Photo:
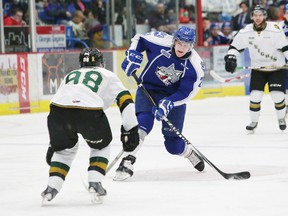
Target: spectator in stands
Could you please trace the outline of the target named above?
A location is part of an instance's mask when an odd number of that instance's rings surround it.
[[[223,22],[221,28],[221,32],[219,34],[229,39],[230,40],[232,40],[233,37],[232,32],[231,23],[229,22]]]
[[[176,25],[177,21],[177,17],[175,12],[174,9],[168,9],[166,12],[166,16],[168,20],[169,23],[173,23],[174,24],[175,23]]]
[[[202,21],[203,31],[203,42],[207,40],[211,35],[210,28],[211,22],[207,17],[203,17]]]
[[[95,16],[99,21],[102,25],[105,24],[106,24],[106,6],[103,1],[104,0],[96,0],[96,4],[93,5],[95,5],[92,9],[93,12],[94,10]]]
[[[4,26],[25,26],[26,24],[26,23],[23,19],[23,14],[24,16],[23,10],[19,7],[15,7],[13,8],[12,9],[12,15],[10,16],[5,17],[4,20]]]
[[[148,19],[147,12],[146,3],[147,2],[143,1],[138,0],[135,5],[134,11],[135,11],[136,24],[148,24]]]
[[[90,46],[90,39],[88,36],[87,30],[85,27],[83,22],[84,22],[85,17],[82,11],[80,10],[76,10],[71,21],[68,22],[67,25],[72,26],[74,35],[74,37],[79,39],[85,42],[86,42],[87,45]],[[78,46],[76,43],[76,47],[78,47],[79,43]]]
[[[218,45],[226,44],[230,41],[229,40],[227,37],[220,35],[220,29],[219,24],[215,23],[212,23],[210,27],[211,35],[207,40],[203,42],[203,45],[207,47],[207,46]]]
[[[234,17],[232,17],[232,27],[233,31],[238,31],[244,27],[248,24],[252,22],[250,16],[249,7],[247,2],[246,1],[242,1],[239,5],[240,9],[241,7],[242,12]]]
[[[280,19],[280,5],[277,0],[273,0],[273,1],[269,3],[270,2],[267,2],[268,6],[267,4],[267,12],[268,20],[271,21],[279,22],[283,19]]]
[[[123,4],[119,4],[117,10],[117,14],[115,22],[116,25],[121,25],[123,34],[122,36],[124,40],[125,39],[127,38],[127,27],[126,23],[127,11],[127,7]],[[105,32],[104,33],[105,35]],[[107,35],[107,32],[106,33]]]
[[[188,8],[185,4],[183,5],[181,5],[179,9],[179,23],[188,23],[190,22],[190,18]]]
[[[103,47],[103,29],[102,25],[97,18],[96,18],[91,10],[87,9],[84,14],[85,16],[84,26],[87,31],[88,36],[90,39],[91,43],[91,47]]]
[[[3,7],[4,17],[8,16],[12,16],[13,12],[13,8],[18,7],[22,9],[23,13],[23,17],[25,17],[26,13],[28,10],[28,0],[3,0]]]
[[[63,0],[43,0],[43,8],[38,8],[38,15],[41,21],[45,23],[46,24],[66,24],[68,20],[71,20],[72,15],[70,11],[66,9],[65,1]]]
[[[171,22],[165,15],[165,5],[162,3],[157,3],[155,7],[155,9],[150,15],[148,19],[149,20],[149,24],[153,31],[154,28],[157,31],[161,31],[165,32],[169,34],[173,34],[173,33],[176,29],[176,23],[171,23]]]
[[[81,0],[72,0],[73,4],[74,2],[75,8],[80,10],[84,13],[86,8],[85,7],[85,6]]]

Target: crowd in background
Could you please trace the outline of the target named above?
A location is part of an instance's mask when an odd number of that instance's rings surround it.
[[[36,0],[36,25],[61,25],[72,26],[74,37],[78,38],[86,42],[90,46],[94,46],[96,41],[102,40],[103,34],[103,27],[107,25],[106,8],[106,0]],[[231,14],[223,16],[223,13],[207,11],[203,13],[203,45],[207,46],[223,44],[229,44],[233,37],[233,33],[237,32],[247,24],[251,23],[250,14],[250,10],[255,4],[260,4],[266,8],[268,12],[268,20],[277,21],[283,20],[282,8],[288,1],[266,0],[253,1],[253,5],[249,5],[249,1],[240,2],[238,10]],[[177,18],[175,11],[176,6],[174,0],[132,0],[132,11],[134,15],[134,25],[148,25],[150,30],[155,30],[162,31],[173,34],[177,27],[177,23],[184,24],[195,23],[195,5],[190,3],[194,1],[179,0],[179,9]],[[29,25],[29,19],[28,0],[3,0],[3,8],[4,26],[12,26],[19,25],[24,26]],[[127,24],[126,25],[127,13],[126,0],[115,0],[115,17],[114,24],[122,26],[123,31],[123,40],[126,36]]]

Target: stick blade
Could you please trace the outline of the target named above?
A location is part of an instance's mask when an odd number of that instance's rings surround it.
[[[229,173],[223,174],[224,178],[228,179],[229,180],[245,180],[250,178],[251,176],[250,172],[246,171],[238,173],[233,173],[227,174]]]
[[[222,83],[225,83],[227,81],[225,79],[218,74],[213,70],[212,71],[211,69],[210,74],[214,79],[214,80],[218,81]]]

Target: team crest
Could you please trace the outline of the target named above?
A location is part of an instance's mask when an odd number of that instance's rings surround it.
[[[162,66],[157,68],[156,74],[161,81],[167,86],[168,86],[178,81],[179,81],[179,77],[183,74],[183,72],[178,70],[175,70],[175,65],[173,64],[169,65],[171,66],[166,67]]]
[[[280,29],[280,27],[276,24],[274,24],[274,26],[276,29]]]

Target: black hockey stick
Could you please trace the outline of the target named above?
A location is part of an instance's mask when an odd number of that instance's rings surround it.
[[[203,158],[204,162],[205,161],[213,168],[222,176],[226,179],[229,180],[242,180],[250,178],[251,174],[247,171],[235,173],[226,173],[222,171],[218,168],[209,160],[197,149],[192,145],[186,137],[170,122],[168,118],[164,116],[163,119],[168,125],[176,134],[178,136],[188,145],[191,145],[192,148],[196,153],[199,157]],[[141,88],[141,89],[148,98],[152,104],[153,106],[157,106],[154,100],[151,96],[150,94],[140,81],[136,73],[133,73],[132,75],[135,80],[136,81],[139,88]]]

